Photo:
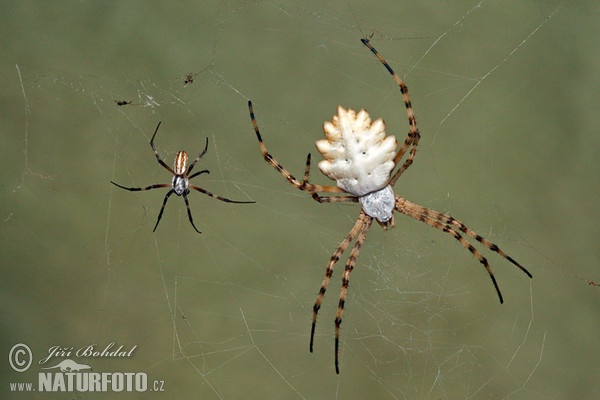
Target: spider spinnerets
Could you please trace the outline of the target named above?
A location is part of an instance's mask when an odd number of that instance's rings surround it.
[[[335,325],[334,360],[335,370],[339,375],[339,343],[340,329],[350,276],[374,218],[385,229],[394,226],[394,211],[404,214],[450,235],[469,251],[485,267],[502,304],[503,297],[487,260],[465,237],[469,237],[509,261],[531,278],[531,274],[516,261],[505,253],[496,245],[484,238],[450,215],[438,212],[411,202],[393,192],[392,188],[403,173],[413,163],[420,135],[406,85],[370,43],[368,39],[361,39],[362,43],[372,52],[388,71],[399,87],[407,113],[409,129],[406,137],[398,152],[396,139],[392,136],[386,136],[384,123],[380,118],[372,122],[367,112],[363,109],[357,113],[353,110],[339,107],[337,115],[330,121],[325,122],[323,127],[326,139],[317,141],[316,146],[324,158],[318,165],[323,174],[336,182],[336,186],[315,185],[309,182],[311,155],[307,155],[304,177],[301,182],[287,171],[267,150],[260,133],[253,110],[252,101],[248,101],[250,117],[264,159],[298,189],[309,192],[314,200],[321,203],[336,202],[359,202],[362,208],[353,227],[329,260],[324,277],[313,308],[309,350],[313,351],[314,339],[317,317],[335,265],[351,242],[355,241],[343,273]],[[330,196],[321,196],[319,192],[335,194]],[[407,158],[400,164],[405,154]]]

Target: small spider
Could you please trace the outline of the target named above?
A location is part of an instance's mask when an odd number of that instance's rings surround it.
[[[150,145],[154,153],[159,164],[173,175],[172,184],[156,184],[143,188],[131,188],[122,186],[111,180],[111,183],[120,188],[130,191],[143,191],[157,188],[172,187],[165,196],[153,232],[155,231],[161,219],[166,203],[171,195],[183,196],[185,202],[190,223],[197,232],[201,233],[194,224],[187,196],[190,192],[191,188],[213,198],[230,203],[254,203],[254,201],[237,201],[228,199],[214,194],[200,187],[189,184],[189,181],[195,177],[204,173],[209,173],[209,170],[203,170],[190,174],[195,165],[207,151],[208,145],[208,138],[206,138],[205,148],[191,164],[187,168],[188,156],[185,151],[179,151],[175,157],[173,169],[168,166],[160,157],[153,143],[161,123],[159,122],[151,139]]]
[[[317,164],[322,173],[336,182],[337,186],[325,186],[309,183],[311,153],[307,157],[303,181],[299,181],[269,154],[263,141],[255,118],[251,101],[248,102],[250,117],[264,159],[298,189],[309,192],[313,199],[321,203],[340,202],[359,202],[361,207],[357,220],[349,233],[330,258],[313,310],[309,349],[313,351],[314,337],[317,317],[335,265],[352,241],[356,240],[345,267],[335,321],[335,371],[339,374],[338,356],[340,327],[351,273],[374,218],[386,230],[394,226],[394,211],[404,214],[450,235],[474,255],[485,268],[491,279],[501,304],[504,300],[487,260],[464,236],[470,237],[516,266],[531,278],[531,274],[521,265],[497,246],[449,215],[435,211],[413,203],[394,193],[392,188],[400,176],[413,162],[420,136],[407,87],[366,38],[362,42],[377,57],[399,86],[407,112],[409,127],[408,135],[399,150],[394,136],[386,136],[385,125],[382,119],[372,121],[366,110],[357,113],[351,109],[346,110],[340,106],[332,120],[324,123],[323,127],[326,139],[317,141],[315,146],[325,159]],[[320,196],[317,192],[336,193],[332,196]],[[407,153],[406,159],[394,173],[395,168]]]

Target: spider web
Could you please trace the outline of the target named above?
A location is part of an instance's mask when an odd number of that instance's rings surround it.
[[[164,397],[239,398],[332,398],[365,397],[398,399],[513,398],[596,398],[596,357],[600,349],[592,337],[597,287],[593,266],[598,265],[596,212],[598,161],[594,153],[596,114],[585,100],[593,96],[595,59],[571,43],[575,39],[592,44],[598,15],[588,2],[572,8],[557,2],[479,2],[380,4],[261,1],[221,2],[156,6],[147,10],[136,4],[80,5],[77,22],[65,15],[49,29],[41,45],[23,46],[23,38],[11,42],[12,66],[5,62],[7,129],[4,134],[3,208],[5,347],[26,341],[38,355],[54,345],[78,348],[88,344],[137,346],[134,358],[87,358],[95,371],[145,371],[151,380],[164,380]],[[357,204],[318,204],[290,185],[262,160],[245,104],[251,98],[268,149],[290,172],[301,176],[305,158],[338,105],[368,109],[372,117],[384,116],[389,131],[402,141],[408,128],[398,87],[359,39],[373,33],[372,43],[407,83],[423,137],[413,166],[401,177],[394,191],[419,204],[452,214],[524,264],[534,275],[533,282],[500,257],[486,251],[507,303],[500,305],[482,266],[450,236],[397,214],[394,230],[371,229],[351,278],[341,335],[341,375],[333,370],[333,325],[345,255],[337,266],[318,319],[314,354],[307,352],[312,308],[329,257],[350,229],[358,213]],[[171,176],[158,165],[148,143],[158,120],[163,122],[154,143],[168,165],[180,149],[195,158],[208,136],[209,150],[196,167],[211,171],[194,179],[196,185],[234,200],[255,200],[257,204],[227,204],[191,192],[190,205],[201,236],[190,227],[183,199],[171,196],[156,234],[152,231],[166,188],[133,194],[110,186],[110,179],[130,188],[170,182]],[[42,33],[35,23],[46,12],[16,5],[4,30],[27,18],[25,40]],[[312,181],[329,183],[313,164]]]

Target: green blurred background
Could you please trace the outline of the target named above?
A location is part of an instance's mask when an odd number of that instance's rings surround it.
[[[599,115],[600,11],[597,2],[517,1],[326,2],[277,1],[129,2],[2,2],[0,15],[2,91],[0,210],[1,281],[1,398],[253,398],[502,399],[599,399],[598,286],[598,279]],[[408,85],[423,137],[415,163],[396,185],[396,192],[417,203],[450,213],[503,248],[534,273],[532,281],[503,259],[486,251],[506,300],[500,306],[488,276],[477,261],[451,237],[400,215],[389,233],[373,226],[352,276],[341,338],[341,375],[333,371],[333,322],[344,261],[337,266],[317,324],[315,354],[307,352],[312,308],[329,257],[353,224],[359,210],[356,204],[318,204],[290,185],[262,160],[245,105],[251,99],[269,151],[292,172],[301,176],[305,158],[338,106],[368,109],[373,117],[385,117],[389,132],[402,141],[408,126],[398,87],[359,39],[373,33],[372,43]],[[10,393],[10,382],[38,382],[39,362],[53,345],[76,349],[92,344],[101,349],[110,343],[136,349],[132,358],[69,358],[92,366],[94,372],[146,372],[150,380],[164,380],[164,393]],[[110,185],[110,179],[128,187],[170,182],[171,176],[157,164],[148,142],[158,121],[163,122],[155,143],[168,165],[179,149],[195,157],[209,137],[209,150],[198,166],[211,171],[194,182],[216,194],[257,204],[225,204],[193,192],[189,202],[201,236],[190,227],[183,199],[172,196],[156,233],[152,231],[166,189],[133,194]],[[15,343],[27,343],[33,352],[33,368],[21,374],[12,370],[6,358]],[[312,182],[329,183],[318,171],[315,158]],[[185,75],[192,74],[194,83],[184,85]],[[119,108],[114,100],[133,102]]]

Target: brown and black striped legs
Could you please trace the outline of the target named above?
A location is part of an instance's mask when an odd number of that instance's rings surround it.
[[[260,149],[264,159],[268,163],[287,179],[286,180],[300,190],[307,191],[312,194],[318,192],[346,193],[343,190],[336,186],[328,186],[316,185],[308,183],[308,173],[310,166],[310,154],[308,155],[306,165],[305,174],[305,178],[303,181],[299,181],[278,162],[267,150],[260,133],[258,125],[255,118],[252,102],[249,99],[248,103],[248,107],[252,124],[257,138],[259,142]]]
[[[362,246],[373,220],[361,210],[358,218],[355,224],[346,237],[330,258],[322,284],[313,307],[313,314],[309,347],[310,352],[313,352],[315,331],[317,318],[324,296],[333,273],[334,267],[351,242],[358,236],[347,263],[345,269],[342,280],[342,285],[335,322],[335,365],[336,373],[339,373],[339,364],[338,360],[339,346],[339,334],[349,281],[350,275],[353,269]]]
[[[364,38],[360,41],[372,51],[372,52],[384,66],[399,86],[403,99],[408,117],[409,127],[408,133],[401,147],[394,158],[394,163],[396,166],[408,150],[410,147],[409,155],[402,165],[390,179],[389,184],[393,186],[397,180],[408,167],[413,163],[417,148],[420,138],[420,134],[414,112],[408,92],[408,88],[403,81],[393,70],[387,62],[369,42],[368,38]]]
[[[486,269],[491,279],[501,303],[503,303],[503,297],[487,259],[470,243],[459,233],[459,231],[474,239],[492,251],[497,253],[524,272],[528,277],[532,278],[532,274],[520,264],[504,252],[495,244],[484,238],[466,226],[460,221],[448,215],[424,207],[411,202],[396,194],[396,203],[395,210],[451,235],[464,247],[472,253]]]

